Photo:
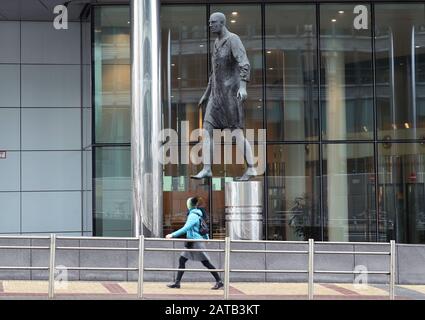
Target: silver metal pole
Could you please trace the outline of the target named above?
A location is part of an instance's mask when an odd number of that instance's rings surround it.
[[[49,275],[48,294],[48,298],[53,300],[54,296],[54,287],[55,267],[55,258],[56,240],[56,236],[55,234],[51,234],[50,239],[50,247],[49,268]]]
[[[230,279],[230,252],[231,246],[230,237],[226,237],[225,240],[225,252],[224,271],[225,275],[224,276],[224,299],[227,300],[229,299]]]
[[[143,235],[139,237],[139,246],[138,267],[138,282],[137,295],[138,299],[142,299],[143,297],[144,274],[144,261],[145,243],[145,239]]]
[[[313,301],[314,297],[314,239],[309,239],[309,245],[308,264],[308,299]]]
[[[389,296],[390,300],[394,300],[395,298],[395,282],[396,262],[396,245],[394,240],[390,240],[390,275],[389,292]]]
[[[131,0],[132,30],[132,131],[131,143],[133,194],[133,235],[137,237],[147,231],[149,236],[162,237],[162,169],[160,150],[161,143],[159,138],[161,127],[161,66],[160,51],[161,37],[159,23],[159,17],[160,5],[159,0]]]

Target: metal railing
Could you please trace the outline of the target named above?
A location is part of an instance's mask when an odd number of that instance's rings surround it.
[[[230,284],[230,273],[237,273],[296,273],[306,274],[308,278],[308,299],[314,299],[314,274],[380,274],[389,276],[389,299],[395,299],[395,279],[396,263],[395,256],[396,244],[393,240],[388,243],[350,242],[315,242],[312,238],[307,241],[261,241],[231,240],[227,237],[223,240],[201,240],[179,239],[146,238],[142,236],[138,238],[79,237],[78,237],[66,237],[53,235],[49,236],[32,236],[28,237],[18,236],[0,236],[0,239],[43,240],[50,240],[50,246],[19,245],[15,246],[0,246],[0,249],[41,249],[50,251],[49,260],[49,265],[45,267],[19,266],[0,266],[0,270],[45,270],[49,271],[48,284],[48,296],[51,300],[55,294],[55,272],[60,269],[56,264],[56,254],[58,250],[65,250],[116,251],[138,251],[138,267],[66,267],[67,270],[96,271],[138,271],[137,290],[137,298],[142,299],[144,294],[144,272],[158,271],[167,272],[183,271],[188,272],[224,272],[224,289],[223,296],[225,300],[229,300]],[[184,251],[193,252],[212,252],[224,254],[224,268],[208,269],[150,268],[145,268],[145,252],[182,252]],[[295,254],[308,255],[308,264],[306,269],[296,270],[272,269],[233,269],[230,265],[231,253]],[[344,270],[315,270],[314,265],[315,255],[326,255],[344,255],[348,254],[357,255],[366,255],[389,256],[389,269],[384,271]],[[97,240],[138,240],[138,247],[109,247],[87,246],[56,246],[56,240]],[[145,247],[146,240],[153,242],[208,242],[224,244],[224,249],[203,249],[173,248]],[[279,244],[301,244],[308,245],[308,250],[278,250],[234,249],[230,248],[232,243]],[[365,245],[390,246],[390,251],[352,251],[316,250],[315,243],[330,245]]]

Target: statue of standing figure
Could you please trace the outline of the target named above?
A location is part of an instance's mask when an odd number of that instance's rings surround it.
[[[237,141],[243,141],[243,145],[237,144],[239,151],[243,152],[245,160],[247,164],[247,168],[242,177],[237,178],[238,181],[246,181],[257,175],[256,169],[254,167],[254,159],[252,149],[250,144],[243,134],[244,122],[243,102],[247,99],[247,93],[246,86],[250,79],[250,64],[247,57],[245,49],[238,35],[230,32],[226,27],[226,18],[224,14],[219,12],[211,14],[209,21],[209,25],[211,32],[217,35],[213,48],[212,59],[212,70],[206,90],[199,102],[199,107],[208,101],[206,111],[203,123],[203,127],[206,131],[206,135],[203,139],[203,169],[196,175],[191,177],[195,179],[200,179],[212,177],[212,171],[211,169],[214,143],[212,141],[214,129],[231,129]],[[209,149],[209,153],[204,151]]]

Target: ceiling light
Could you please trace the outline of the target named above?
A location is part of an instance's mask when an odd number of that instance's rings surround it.
[[[173,63],[170,65],[173,67],[176,65]]]
[[[177,80],[181,80],[181,77],[177,77]]]
[[[202,44],[198,45],[202,48],[205,46]]]
[[[231,20],[231,23],[236,23],[236,20]]]
[[[267,51],[267,54],[271,54],[271,51]]]
[[[335,19],[330,20],[333,22],[334,22],[338,21]]]
[[[340,14],[343,14],[344,12],[345,11],[341,10],[337,12]]]
[[[237,16],[238,14],[239,13],[235,11],[233,12],[232,13],[233,16]]]
[[[406,123],[404,124],[406,129],[409,129],[410,128],[409,123]]]

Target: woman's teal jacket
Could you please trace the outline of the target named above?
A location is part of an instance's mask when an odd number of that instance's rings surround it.
[[[187,219],[185,225],[180,229],[176,231],[171,234],[173,238],[179,237],[185,234],[186,232],[186,238],[189,239],[208,239],[208,235],[203,236],[199,233],[200,225],[200,219],[203,215],[202,211],[200,209],[194,208],[195,209],[191,209],[187,217]]]

